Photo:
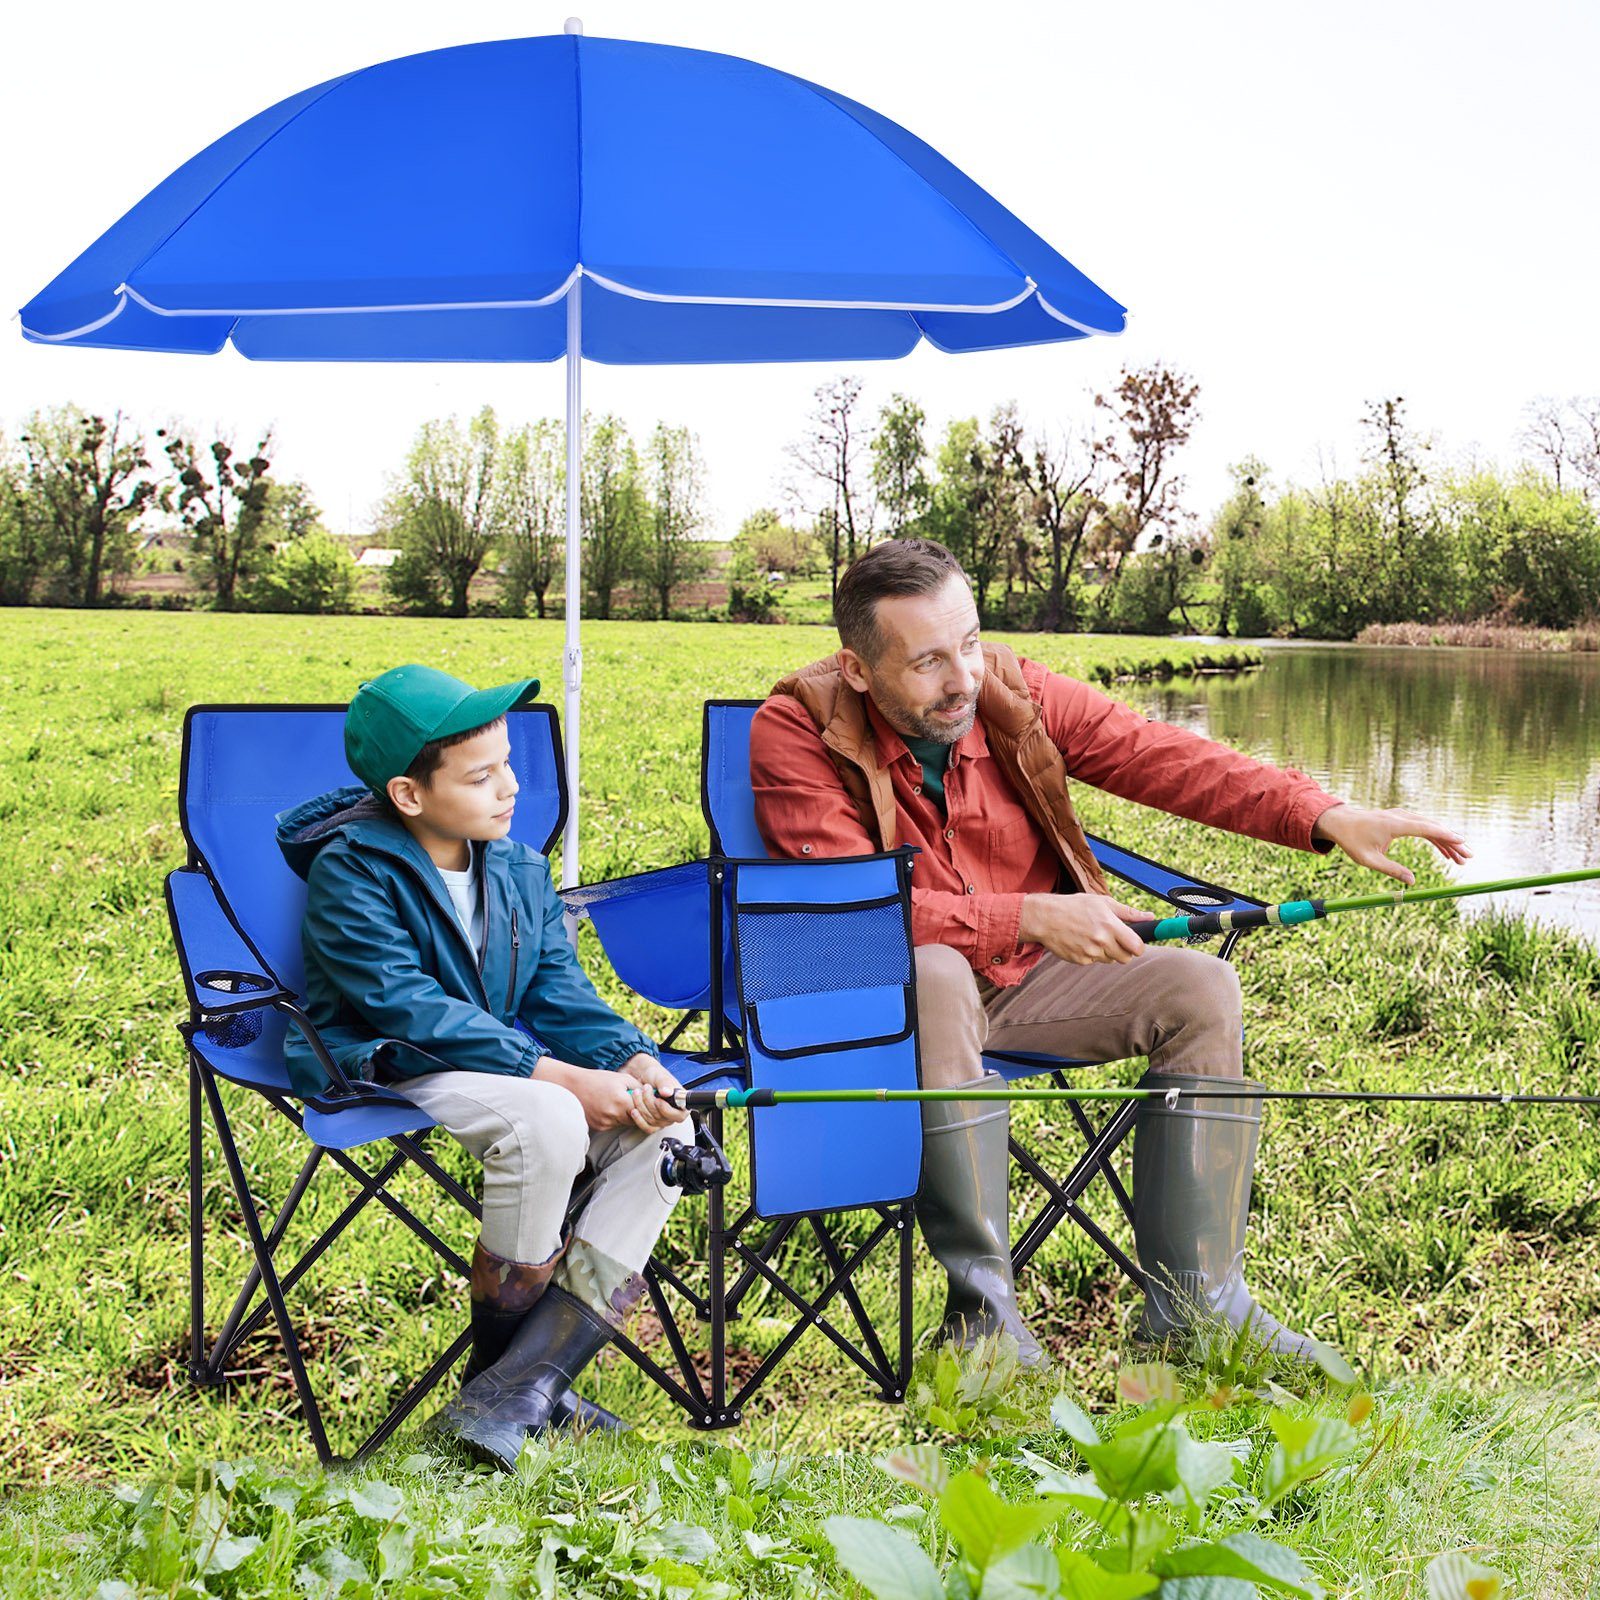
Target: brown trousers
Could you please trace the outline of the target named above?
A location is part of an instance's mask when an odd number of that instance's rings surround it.
[[[918,1026],[924,1087],[967,1085],[980,1075],[983,1049],[1045,1054],[1097,1063],[1147,1056],[1151,1070],[1221,1077],[1242,1077],[1242,1019],[1239,980],[1232,965],[1206,952],[1153,945],[1129,963],[1076,965],[1046,953],[1019,985],[1001,989],[978,979],[964,958],[949,946],[916,947]]]

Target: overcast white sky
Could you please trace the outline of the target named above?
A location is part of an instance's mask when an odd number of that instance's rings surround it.
[[[902,363],[859,365],[874,404],[898,389],[918,395],[937,425],[1014,397],[1033,424],[1057,427],[1084,413],[1087,389],[1110,382],[1121,364],[1168,360],[1201,381],[1203,419],[1185,463],[1197,511],[1222,497],[1228,462],[1254,451],[1286,477],[1313,474],[1319,450],[1353,464],[1363,398],[1395,393],[1452,451],[1510,458],[1530,398],[1600,391],[1600,209],[1593,201],[1600,131],[1592,79],[1600,54],[1600,7],[1591,0],[1432,4],[1411,0],[1093,4],[681,3],[308,3],[232,6],[173,0],[151,7],[81,0],[69,5],[8,8],[0,27],[0,139],[6,176],[0,303],[9,314],[171,169],[246,116],[316,81],[392,56],[473,40],[556,31],[575,9],[589,32],[722,50],[785,68],[868,103],[936,145],[1133,311],[1123,339],[952,358],[923,347]],[[8,428],[35,405],[65,401],[248,433],[275,424],[279,472],[309,480],[335,528],[358,531],[419,420],[491,402],[508,419],[560,412],[562,368],[291,366],[29,346],[11,319],[0,336],[0,419]],[[812,391],[835,367],[611,368],[588,366],[585,400],[646,430],[658,416],[694,426],[706,447],[714,509],[727,524],[774,495]]]

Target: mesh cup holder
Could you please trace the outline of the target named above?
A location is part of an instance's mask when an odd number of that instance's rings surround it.
[[[1185,887],[1171,891],[1169,898],[1194,912],[1203,912],[1226,906],[1231,903],[1231,896],[1216,891],[1194,887]],[[1211,936],[1203,933],[1192,935],[1183,942],[1187,946],[1198,946],[1207,943]]]
[[[262,1034],[263,1020],[261,1010],[256,1010],[217,1018],[203,1024],[197,1031],[210,1043],[220,1048],[235,1049],[247,1046],[257,1041]],[[242,995],[273,990],[276,986],[263,976],[223,970],[209,970],[195,974],[196,985],[224,993]]]

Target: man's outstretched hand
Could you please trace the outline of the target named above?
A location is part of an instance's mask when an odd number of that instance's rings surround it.
[[[1413,872],[1388,854],[1396,840],[1411,836],[1429,841],[1451,863],[1459,865],[1473,854],[1460,835],[1442,824],[1403,808],[1374,809],[1342,804],[1323,812],[1313,827],[1313,840],[1333,843],[1357,863],[1395,878],[1408,886],[1416,881]]]

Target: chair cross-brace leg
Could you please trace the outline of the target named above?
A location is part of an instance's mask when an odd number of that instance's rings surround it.
[[[889,1359],[849,1276],[845,1275],[839,1278],[839,1293],[854,1317],[863,1339],[880,1374],[887,1374],[890,1370]],[[813,1215],[808,1219],[828,1267],[837,1275],[841,1273],[843,1266],[843,1257],[831,1234],[818,1215]]]
[[[208,1381],[221,1381],[227,1361],[239,1346],[261,1322],[258,1317],[241,1333],[240,1325],[260,1285],[260,1266],[253,1262],[233,1305],[217,1337],[210,1358],[205,1362]],[[303,1166],[265,1237],[268,1254],[275,1256],[289,1224],[321,1162],[323,1151],[315,1146]],[[293,1286],[286,1278],[282,1286],[286,1295]]]
[[[1103,1170],[1112,1152],[1118,1147],[1133,1124],[1137,1106],[1129,1104],[1113,1114],[1063,1182],[1058,1182],[1027,1149],[1013,1138],[1010,1145],[1013,1158],[1046,1192],[1048,1201],[1025,1230],[1013,1251],[1013,1272],[1019,1274],[1061,1220],[1069,1216],[1117,1264],[1137,1287],[1144,1288],[1144,1276],[1137,1265],[1076,1203],[1095,1175]]]
[[[307,1372],[298,1341],[266,1243],[250,1188],[212,1074],[202,1073],[201,1080],[255,1257],[260,1268],[262,1287],[278,1327],[294,1383],[319,1461],[328,1466],[335,1459],[329,1446],[320,1411]]]
[[[457,1336],[450,1346],[400,1398],[375,1430],[345,1459],[333,1454],[287,1303],[288,1294],[370,1202],[378,1201],[462,1277],[470,1274],[469,1263],[385,1188],[387,1184],[410,1160],[474,1217],[481,1215],[481,1206],[410,1137],[392,1136],[394,1151],[376,1171],[369,1171],[341,1150],[315,1146],[270,1227],[265,1231],[214,1075],[191,1057],[191,1275],[192,1281],[191,1376],[202,1383],[221,1380],[228,1360],[270,1317],[274,1319],[318,1459],[326,1466],[342,1459],[360,1460],[389,1437],[461,1358],[472,1341],[470,1328]],[[204,1313],[202,1104],[208,1107],[244,1220],[254,1262],[208,1360],[205,1350]],[[360,1191],[291,1268],[280,1274],[274,1259],[314,1174],[325,1158],[355,1180]],[[280,1095],[263,1096],[297,1128],[302,1118]],[[266,1302],[245,1313],[256,1292],[263,1291]]]
[[[736,1243],[735,1248],[801,1314],[739,1391],[729,1412],[718,1418],[722,1426],[740,1419],[743,1404],[752,1396],[807,1328],[813,1325],[823,1332],[844,1354],[874,1380],[890,1388],[894,1375],[875,1367],[823,1314],[824,1309],[862,1262],[890,1232],[894,1224],[890,1218],[883,1218],[870,1235],[848,1258],[813,1301],[808,1302],[750,1248]]]
[[[684,1379],[681,1383],[624,1334],[618,1334],[614,1342],[648,1377],[684,1410],[692,1421],[708,1422],[710,1414],[707,1396],[670,1308],[651,1268],[647,1267],[645,1277],[658,1318]]]
[[[373,1198],[376,1190],[405,1165],[404,1154],[395,1154],[375,1174],[367,1175],[360,1194],[347,1203],[339,1215],[290,1269],[279,1277],[281,1290],[286,1297],[299,1281],[343,1233]],[[216,1342],[210,1364],[215,1378],[220,1380],[227,1362],[245,1342],[262,1326],[270,1312],[268,1307],[259,1306],[234,1330],[225,1329]],[[253,1291],[252,1278],[258,1285],[260,1278],[259,1267],[253,1267],[246,1285]],[[269,1253],[274,1249],[269,1235]]]

